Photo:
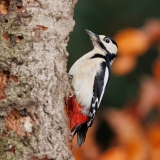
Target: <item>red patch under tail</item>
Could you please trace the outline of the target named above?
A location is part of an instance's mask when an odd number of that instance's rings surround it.
[[[88,120],[88,116],[87,115],[83,115],[82,112],[82,108],[83,108],[77,101],[74,95],[70,95],[68,98],[68,105],[67,112],[70,122],[70,127],[71,133],[75,128],[75,127],[79,125],[79,124],[83,124],[84,123]]]

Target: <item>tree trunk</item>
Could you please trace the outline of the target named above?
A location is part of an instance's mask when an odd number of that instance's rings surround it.
[[[73,159],[72,154],[68,148],[68,140],[69,136],[68,121],[64,111],[65,103],[69,88],[68,77],[66,71],[68,53],[67,53],[66,48],[69,38],[69,34],[73,29],[74,25],[73,16],[74,7],[77,0],[0,0],[0,34],[1,38],[0,45],[0,123],[0,160],[52,160],[62,160]]]

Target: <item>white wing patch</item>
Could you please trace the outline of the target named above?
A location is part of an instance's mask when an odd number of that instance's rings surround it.
[[[98,109],[99,107],[101,102],[105,89],[108,82],[109,76],[109,71],[107,66],[105,70],[104,83],[102,91],[98,105]]]

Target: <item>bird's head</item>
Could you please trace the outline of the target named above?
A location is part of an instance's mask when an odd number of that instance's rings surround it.
[[[94,47],[94,49],[98,49],[107,54],[108,54],[110,62],[112,62],[112,60],[116,57],[118,50],[118,46],[116,42],[111,38],[107,36],[103,35],[99,35],[95,34],[92,32],[86,29],[85,31],[87,32],[91,39]]]

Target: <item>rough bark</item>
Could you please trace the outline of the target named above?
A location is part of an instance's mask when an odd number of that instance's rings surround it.
[[[69,34],[74,28],[73,12],[76,0],[0,0],[0,35],[1,39],[0,44],[0,160],[41,160],[39,159],[47,160],[51,159],[62,160],[73,159],[72,154],[69,150],[67,145],[68,141],[69,131],[67,126],[68,122],[64,109],[65,105],[65,98],[68,92],[68,79],[66,71],[67,58],[68,54],[66,48],[69,38]]]

